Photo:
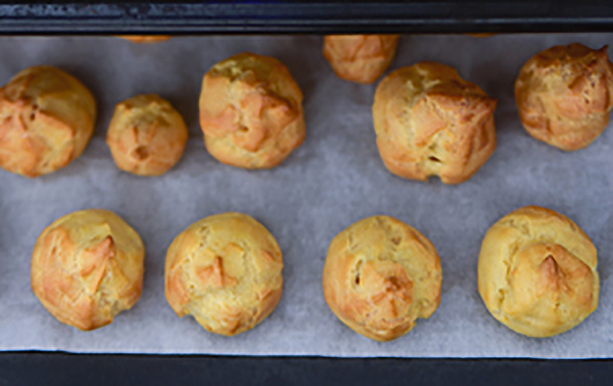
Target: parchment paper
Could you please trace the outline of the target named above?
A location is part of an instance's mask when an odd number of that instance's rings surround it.
[[[61,350],[96,353],[200,353],[204,354],[441,357],[519,357],[562,358],[613,357],[613,300],[610,276],[613,245],[612,149],[613,132],[611,128],[585,150],[565,153],[531,138],[521,127],[513,99],[513,83],[522,64],[534,54],[553,45],[579,41],[594,48],[613,42],[613,34],[551,34],[543,35],[500,35],[483,39],[461,36],[404,36],[391,69],[430,59],[455,66],[463,77],[476,83],[500,101],[496,113],[498,148],[481,170],[467,183],[447,187],[436,178],[425,184],[397,178],[386,171],[377,151],[370,110],[376,85],[357,85],[337,78],[321,54],[322,38],[317,36],[257,37],[177,37],[163,43],[139,45],[114,37],[0,37],[0,83],[5,84],[19,69],[47,63],[65,69],[83,81],[99,100],[99,117],[94,138],[82,156],[57,173],[31,180],[0,170],[0,350]],[[481,240],[491,224],[510,211],[533,203],[565,213],[584,229],[598,248],[602,291],[599,307],[585,322],[569,332],[550,339],[531,339],[512,332],[489,315],[477,292],[476,267]],[[376,343],[353,332],[336,319],[323,300],[321,284],[323,263],[330,240],[353,222],[375,214],[393,215],[417,228],[435,244],[443,262],[442,304],[429,320],[419,320],[412,332],[390,343]],[[284,253],[284,294],[276,311],[255,329],[230,339],[208,333],[190,317],[178,318],[164,299],[163,270],[166,249],[177,234],[199,218],[226,211],[240,211],[256,217],[275,235]],[[29,266],[33,244],[43,228],[62,215],[92,206],[115,211],[138,231],[147,247],[143,296],[132,310],[119,314],[111,325],[92,332],[82,332],[57,322],[43,307],[30,290]],[[286,64],[303,91],[308,138],[280,167],[266,171],[246,171],[220,164],[206,152],[197,120],[197,101],[203,74],[215,63],[243,50],[274,56]],[[162,177],[142,178],[118,171],[103,138],[115,103],[139,93],[157,93],[170,100],[186,119],[192,133],[183,158],[174,169]]]

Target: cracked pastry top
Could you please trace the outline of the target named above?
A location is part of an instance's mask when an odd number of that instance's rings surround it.
[[[99,209],[88,209],[75,212],[61,217],[46,228],[37,239],[32,255],[31,268],[31,284],[33,292],[48,311],[61,322],[85,331],[95,329],[111,323],[115,315],[132,307],[140,297],[142,289],[145,250],[139,235],[122,219],[110,211]]]
[[[532,337],[548,337],[565,332],[579,324],[597,308],[599,294],[599,276],[597,270],[597,251],[590,239],[575,223],[565,216],[551,210],[534,206],[530,206],[516,210],[502,218],[488,230],[482,244],[478,265],[478,282],[479,292],[487,308],[496,319],[514,331]]]
[[[49,66],[37,66],[25,69],[18,73],[4,86],[0,89],[0,167],[8,171],[29,177],[35,177],[53,172],[65,166],[83,152],[93,133],[96,116],[96,103],[91,93],[81,82],[71,75],[57,68]]]
[[[213,66],[204,76],[199,103],[201,128],[204,134],[205,144],[210,154],[223,163],[239,167],[252,169],[273,167],[279,164],[297,147],[303,142],[306,133],[302,103],[303,96],[301,91],[284,64],[274,58],[250,53],[242,53],[231,57]]]
[[[265,227],[248,215],[230,212],[211,216],[194,223],[176,237],[167,251],[165,270],[165,290],[167,301],[178,316],[192,315],[202,327],[211,332],[227,336],[232,336],[253,328],[272,312],[280,300],[282,292],[282,272],[283,264],[281,251],[275,239]]]
[[[114,160],[119,169],[141,176],[156,176],[164,174],[178,162],[182,155],[188,138],[188,130],[182,117],[168,101],[154,94],[147,94],[133,97],[118,104],[115,108],[107,133],[106,141],[111,151]]]
[[[330,64],[335,73],[341,78],[350,81],[366,84],[370,84],[379,78],[385,71],[391,63],[395,56],[399,35],[329,35],[324,37],[323,54]]]
[[[337,235],[332,241],[329,247],[323,271],[323,289],[326,302],[337,317],[354,331],[367,337],[379,341],[388,341],[401,337],[413,328],[417,318],[429,318],[440,304],[442,275],[439,256],[431,242],[414,228],[394,218],[387,216],[373,216],[355,223]]]
[[[422,62],[409,67],[405,67],[392,72],[379,83],[375,95],[372,110],[378,148],[383,162],[390,172],[404,178],[426,181],[430,176],[438,175],[445,184],[456,184],[466,181],[484,164],[494,151],[496,146],[496,138],[493,113],[497,102],[476,85],[462,79],[456,70],[448,66],[432,62]]]
[[[574,43],[567,46],[554,46],[536,55],[527,61],[521,69],[515,84],[515,99],[523,126],[530,135],[539,140],[566,151],[573,151],[587,147],[601,134],[608,125],[610,112],[613,107],[612,93],[613,89],[613,66],[607,55],[607,46],[595,51],[579,43]]]

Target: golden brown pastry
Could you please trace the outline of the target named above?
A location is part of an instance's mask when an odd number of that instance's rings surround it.
[[[440,303],[442,275],[440,261],[436,251],[430,241],[414,228],[398,220],[388,216],[373,216],[355,223],[337,235],[330,244],[323,272],[323,289],[326,302],[338,318],[353,330],[369,338],[379,341],[389,341],[402,336],[413,328],[417,318],[430,318]]]
[[[535,138],[566,151],[571,151],[585,148],[597,138],[608,125],[610,112],[613,107],[613,66],[607,55],[607,46],[595,51],[578,43],[565,46],[554,46],[534,56],[523,65],[515,84],[515,99],[523,125],[529,134]]]
[[[118,37],[128,40],[134,43],[153,43],[162,42],[170,39],[172,37],[168,35],[119,35]]]
[[[83,330],[91,330],[110,324],[116,314],[133,306],[141,296],[144,265],[144,246],[138,234],[122,219],[110,211],[98,209],[89,209],[75,212],[62,217],[55,221],[43,231],[37,240],[33,251],[31,265],[31,283],[33,292],[48,311],[61,322]]]
[[[212,67],[204,76],[199,103],[200,113],[200,123],[203,131],[206,146],[211,155],[223,163],[244,168],[270,168],[276,166],[303,142],[306,133],[303,112],[301,91],[284,65],[275,58],[248,53],[241,53],[223,61]]]
[[[231,212],[210,216],[194,223],[176,237],[168,249],[165,268],[165,281],[166,297],[173,310],[181,317],[191,314],[203,328],[211,332],[228,336],[232,336],[253,328],[273,311],[281,298],[282,288],[282,272],[283,264],[281,251],[275,239],[264,226],[251,217],[244,214]]]
[[[597,270],[597,251],[589,238],[575,223],[565,216],[545,208],[529,206],[517,210],[502,218],[489,229],[483,241],[478,264],[478,280],[479,292],[490,313],[500,322],[514,331],[532,337],[548,337],[565,332],[580,323],[597,308],[599,294],[599,278]]]
[[[391,73],[380,82],[375,93],[373,108],[374,125],[377,136],[377,143],[381,157],[389,171],[401,177],[425,181],[432,175],[438,175],[445,184],[456,184],[466,181],[486,162],[497,146],[493,114],[497,101],[487,96],[485,92],[476,85],[462,79],[454,68],[433,62],[423,62],[412,66],[399,69]]]
[[[340,78],[358,83],[369,84],[378,79],[385,71],[391,63],[395,56],[399,35],[329,35],[324,37],[323,55],[329,61],[334,71]]]
[[[168,101],[154,94],[136,96],[119,103],[116,107],[107,132],[106,140],[116,164],[122,170],[142,176],[155,176],[162,175],[176,164],[182,156],[188,137],[188,130],[182,117],[172,106]]]
[[[65,166],[83,152],[93,133],[96,116],[96,103],[91,93],[80,81],[60,69],[49,66],[37,66],[25,69],[14,76],[0,91],[0,167],[8,171],[30,177],[35,177],[53,172]]]

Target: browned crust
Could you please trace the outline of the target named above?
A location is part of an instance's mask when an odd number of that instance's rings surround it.
[[[172,37],[169,35],[118,35],[118,37],[128,40],[134,43],[156,43],[166,41]]]
[[[64,167],[83,152],[93,133],[96,116],[96,103],[90,91],[79,81],[71,75],[57,68],[49,66],[38,66],[25,69],[14,76],[0,91],[0,167],[11,172],[23,175],[31,178],[50,173]]]
[[[613,107],[611,96],[613,89],[613,66],[607,57],[607,46],[595,51],[579,43],[574,43],[567,46],[554,46],[534,56],[523,65],[515,84],[515,99],[523,126],[530,135],[539,140],[566,151],[578,150],[586,147],[596,139],[608,125],[610,112]]]
[[[203,219],[193,224],[175,238],[168,250],[165,267],[165,289],[166,299],[178,316],[193,315],[200,325],[208,331],[227,336],[233,336],[253,328],[269,315],[276,307],[282,295],[282,274],[283,262],[281,252],[273,236],[253,218],[239,213],[225,213]]]
[[[147,94],[133,97],[118,104],[115,108],[107,133],[106,140],[114,160],[119,169],[141,176],[158,176],[164,174],[179,161],[183,153],[188,137],[188,130],[182,117],[169,102],[155,94]]]
[[[516,332],[533,337],[548,337],[565,332],[579,324],[597,308],[599,294],[599,276],[597,270],[597,251],[590,239],[574,222],[565,216],[551,210],[535,206],[530,206],[516,210],[497,221],[488,231],[483,241],[478,264],[478,278],[479,292],[490,313],[499,321]]]
[[[346,80],[364,84],[370,84],[379,78],[389,66],[395,57],[399,35],[329,35],[324,37],[323,54],[330,64],[332,68],[339,77]]]
[[[391,73],[382,80],[377,88],[372,109],[378,147],[381,157],[389,171],[404,178],[426,181],[431,175],[438,175],[445,184],[456,184],[466,181],[484,164],[496,148],[496,137],[493,115],[497,102],[476,85],[462,79],[454,68],[437,63],[423,62],[412,66],[399,69]]]
[[[417,318],[429,318],[440,304],[440,296],[442,276],[440,260],[433,245],[420,232],[396,219],[388,216],[374,216],[362,220],[350,226],[334,238],[329,247],[323,273],[323,289],[326,302],[337,317],[350,328],[362,335],[378,341],[388,341],[401,337],[413,328]]]
[[[115,315],[132,307],[140,297],[142,289],[144,248],[139,236],[130,226],[112,212],[96,209],[90,209],[72,213],[57,220],[44,230],[36,241],[31,262],[31,284],[33,292],[48,311],[61,322],[85,331],[96,329],[111,323]]]
[[[217,64],[204,75],[199,103],[200,111],[200,123],[204,134],[205,144],[210,154],[223,163],[238,167],[253,169],[274,167],[283,161],[294,149],[302,144],[306,133],[302,104],[302,93],[287,69],[281,62],[274,58],[243,52]]]

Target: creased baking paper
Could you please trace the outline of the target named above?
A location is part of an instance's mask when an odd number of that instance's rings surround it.
[[[82,156],[57,173],[31,180],[0,170],[0,350],[61,350],[96,353],[197,353],[202,354],[433,357],[498,357],[591,358],[613,357],[613,301],[610,276],[613,245],[612,127],[586,149],[568,154],[530,138],[521,127],[513,99],[513,83],[522,64],[534,54],[553,45],[579,41],[595,49],[613,41],[613,34],[551,34],[543,35],[499,35],[483,39],[457,35],[403,36],[392,69],[430,59],[456,67],[464,78],[474,82],[500,101],[495,114],[499,147],[481,170],[468,183],[447,187],[436,178],[427,183],[404,180],[387,173],[377,151],[370,110],[376,85],[357,85],[337,78],[321,54],[322,38],[315,36],[261,37],[177,37],[163,43],[139,45],[115,37],[0,37],[0,84],[23,68],[44,64],[61,67],[81,79],[98,99],[99,115],[95,136]],[[598,248],[602,291],[599,307],[585,322],[569,332],[550,339],[531,339],[512,332],[489,315],[477,292],[476,267],[481,240],[490,225],[505,214],[523,205],[545,205],[570,217],[584,229]],[[230,339],[206,332],[191,317],[178,318],[164,299],[163,270],[166,249],[177,234],[199,218],[226,211],[239,211],[254,216],[276,236],[284,255],[284,294],[276,311],[255,329]],[[378,343],[356,334],[336,319],[323,300],[321,278],[327,247],[334,236],[355,221],[376,214],[389,214],[416,227],[434,243],[442,259],[443,289],[441,305],[429,320],[419,320],[412,332],[392,342]],[[106,208],[119,214],[139,232],[147,248],[143,296],[133,309],[119,315],[111,325],[92,332],[82,332],[57,322],[40,304],[30,289],[29,265],[34,242],[44,227],[60,216],[83,208]],[[197,102],[203,74],[215,63],[243,50],[273,56],[285,63],[303,91],[307,134],[305,142],[280,167],[265,171],[247,171],[222,165],[206,153],[197,119]],[[169,100],[183,114],[192,134],[180,164],[162,177],[142,178],[118,171],[103,138],[115,103],[140,93],[156,93]]]

